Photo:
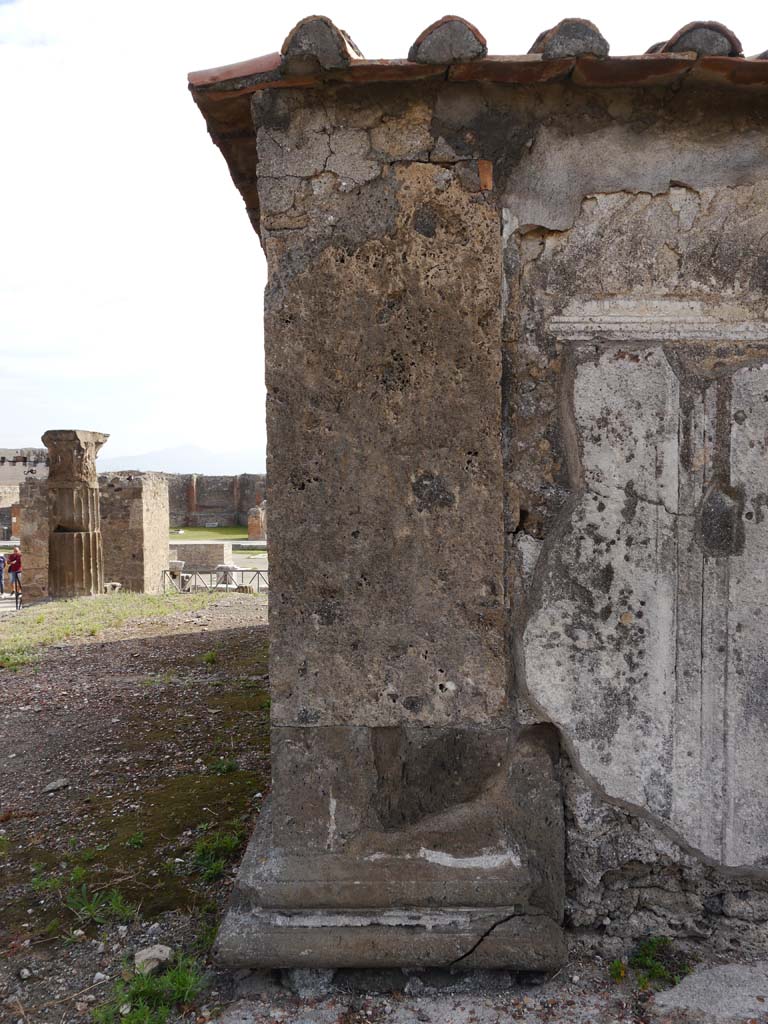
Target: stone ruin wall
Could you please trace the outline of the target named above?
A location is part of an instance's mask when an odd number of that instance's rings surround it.
[[[200,474],[164,474],[168,482],[170,507],[170,525],[175,528],[182,527],[204,526],[210,522],[216,522],[223,526],[247,525],[248,509],[263,502],[266,493],[266,476],[259,474],[242,474],[238,476],[216,476]]]
[[[180,474],[164,473],[159,475],[167,480],[169,495],[169,519],[171,527],[202,526],[214,520],[223,526],[246,525],[250,508],[260,505],[266,496],[266,477],[262,474],[242,474],[238,476],[216,476],[200,474]],[[26,478],[46,479],[48,472],[48,459],[46,449],[0,449],[0,527],[11,527],[11,507],[20,504],[20,486]],[[140,471],[132,471],[134,476]]]
[[[265,500],[260,506],[249,509],[247,518],[248,540],[266,540],[267,534],[267,505]]]
[[[49,595],[48,579],[49,561],[49,527],[48,484],[46,479],[29,479],[20,486],[20,506],[22,510],[19,539],[22,553],[24,600],[30,603],[47,599]]]
[[[169,567],[169,540],[168,535],[169,513],[168,486],[163,474],[152,473],[111,473],[99,475],[99,482],[105,582],[120,582],[124,590],[154,594],[162,592],[162,572]]]
[[[565,922],[572,934],[613,955],[640,934],[670,934],[723,947],[768,949],[768,792],[765,610],[768,605],[768,339],[765,240],[768,234],[768,109],[745,93],[579,88],[430,83],[258,91],[251,98],[258,153],[260,232],[271,270],[265,306],[269,395],[271,505],[279,510],[270,536],[275,842],[289,849],[362,849],[376,827],[383,852],[427,827],[462,829],[501,783],[495,772],[511,730],[540,778],[541,828],[520,826],[552,900],[547,911],[558,917],[557,848],[565,849]],[[246,864],[241,885],[247,894],[256,869]]]
[[[39,479],[45,479],[48,474],[48,453],[46,448],[26,448],[10,449],[0,448],[0,486],[13,485],[19,485],[30,476],[34,476]]]
[[[20,489],[25,480],[32,478],[37,479],[45,479],[48,474],[48,453],[46,449],[30,448],[8,449],[0,448],[0,529],[4,528],[14,535],[13,528],[19,525],[14,520],[14,512],[20,504]]]
[[[110,473],[99,475],[101,526],[105,582],[120,582],[124,590],[159,594],[162,590],[162,571],[168,568],[169,555],[167,486],[163,474]],[[23,558],[25,595],[29,603],[48,598],[49,550],[49,501],[47,480],[26,480],[21,489],[22,524],[20,540]]]
[[[212,572],[222,565],[233,565],[232,542],[207,542],[179,543],[174,541],[170,550],[172,559],[185,562],[183,572]]]

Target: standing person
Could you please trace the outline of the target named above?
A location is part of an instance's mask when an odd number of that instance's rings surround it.
[[[4,596],[4,585],[5,565],[6,561],[5,556],[1,551],[0,553],[0,596]]]
[[[7,565],[11,586],[19,592],[22,590],[21,576],[22,572],[22,564],[21,553],[18,546],[13,549],[12,554],[8,557]]]

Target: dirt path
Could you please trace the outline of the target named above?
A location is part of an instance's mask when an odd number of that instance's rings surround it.
[[[232,593],[197,611],[192,606],[169,617],[142,620],[48,648],[37,664],[0,672],[0,1020],[18,1024],[379,1024],[503,1024],[714,1024],[707,1012],[664,1007],[629,979],[617,984],[600,958],[576,956],[556,977],[541,984],[501,975],[431,980],[424,974],[391,972],[389,992],[374,991],[382,979],[356,972],[341,973],[327,992],[315,977],[296,976],[300,998],[269,974],[217,971],[210,961],[210,947],[244,842],[252,828],[269,785],[267,638],[265,601]],[[127,993],[136,951],[161,942],[194,966],[198,984],[164,1013],[144,1009]],[[734,1015],[733,1020],[767,1024],[760,1001],[753,1016]]]
[[[269,785],[267,644],[265,600],[233,593],[204,609],[135,623],[49,648],[37,664],[0,672],[0,962],[0,1019],[30,1021],[83,1021],[121,973],[123,958],[137,947],[159,941],[204,957],[240,851]],[[95,982],[96,975],[108,975],[109,982]]]

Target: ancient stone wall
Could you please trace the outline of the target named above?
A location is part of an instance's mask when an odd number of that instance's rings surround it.
[[[216,569],[219,565],[232,564],[232,544],[228,542],[201,542],[179,543],[174,541],[172,548],[172,557],[185,562],[184,572],[193,571],[210,572]]]
[[[262,502],[261,506],[253,508],[249,510],[247,523],[249,540],[266,540],[267,514],[266,502]]]
[[[162,474],[134,474],[112,473],[98,477],[104,572],[104,579],[109,582],[118,582],[127,590],[158,594],[162,589],[162,571],[168,568],[169,557],[167,484]],[[49,504],[49,486],[47,480],[30,479],[21,485],[21,522],[20,543],[23,560],[25,596],[29,602],[48,598],[50,513]]]
[[[21,484],[5,484],[0,486],[0,528],[7,529],[10,533],[12,525],[12,509],[19,503],[20,488]]]
[[[389,83],[380,67],[343,58],[344,41],[324,19],[308,19],[287,39],[281,59],[193,81],[196,96],[257,224],[270,267],[265,320],[270,496],[270,585],[273,805],[246,857],[218,950],[233,964],[330,966],[433,962],[538,967],[563,955],[561,924],[610,953],[647,931],[768,948],[768,775],[763,624],[768,598],[768,341],[766,251],[768,225],[768,65],[760,61],[708,64],[688,55],[603,61],[607,47],[576,61],[567,32],[542,42],[543,56],[421,69],[418,40],[408,65],[388,66]]]
[[[23,586],[26,601],[31,602],[46,599],[49,595],[48,579],[49,567],[49,524],[48,485],[47,480],[33,478],[24,482],[20,487],[21,522],[19,540],[22,555],[23,577]]]
[[[12,449],[0,448],[0,486],[7,485],[21,485],[29,476],[34,476],[40,479],[45,479],[48,474],[48,451],[44,448],[26,448]]]
[[[48,453],[46,449],[28,448],[0,449],[0,537],[3,530],[14,536],[19,536],[13,532],[12,508],[20,504],[20,485],[29,478],[45,479],[48,474]]]
[[[217,523],[222,526],[247,525],[248,509],[263,502],[266,492],[266,476],[256,474],[243,474],[239,476],[215,476],[199,474],[164,474],[168,482],[170,509],[170,523],[172,527],[205,526],[210,523]]]
[[[187,526],[188,510],[187,483],[187,476],[182,474],[168,474],[164,474],[168,486],[169,504],[169,524],[171,528],[175,528]]]
[[[168,486],[163,474],[110,473],[99,476],[101,521],[106,582],[119,582],[125,590],[146,593],[162,593],[162,572],[168,569],[169,557],[168,523]]]

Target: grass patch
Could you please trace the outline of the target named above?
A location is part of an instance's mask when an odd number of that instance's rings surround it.
[[[95,892],[88,889],[87,884],[83,883],[80,887],[71,889],[67,895],[65,902],[67,907],[81,923],[90,923],[105,924],[109,922],[126,922],[131,920],[138,914],[138,908],[128,902],[121,892],[117,889]]]
[[[238,828],[230,832],[217,832],[202,836],[196,841],[193,851],[193,863],[206,882],[212,882],[222,877],[227,863],[238,853],[243,841],[243,831]]]
[[[213,593],[150,595],[119,592],[114,594],[58,601],[27,608],[0,623],[0,667],[12,669],[34,661],[44,647],[76,637],[97,636],[106,629],[123,625],[134,620],[165,617],[182,611],[192,611],[206,607],[217,598]]]
[[[248,539],[248,533],[247,526],[224,526],[208,528],[204,527],[186,527],[180,528],[183,532],[171,531],[169,535],[171,543],[185,543],[189,541],[209,541],[213,542],[230,541],[240,541]]]
[[[254,792],[265,788],[269,780],[258,772],[236,771],[222,776],[213,774],[189,774],[170,779],[157,788],[143,794],[142,807],[115,822],[105,814],[104,827],[113,833],[111,841],[99,856],[99,877],[105,881],[130,876],[137,880],[121,883],[121,888],[131,899],[140,900],[143,918],[150,918],[167,910],[197,908],[206,897],[198,883],[216,879],[206,877],[204,869],[195,862],[190,842],[184,834],[208,827],[207,839],[216,831],[221,831],[223,823],[243,820],[252,813]],[[223,873],[227,859],[239,851],[243,838],[239,835],[230,852],[220,852],[211,859],[224,858]],[[128,845],[128,840],[140,831],[145,841],[142,847]],[[195,872],[189,873],[189,858],[191,851]],[[149,873],[159,868],[159,877]],[[186,863],[177,863],[176,858],[183,858]],[[227,823],[227,830],[235,827]]]
[[[92,1019],[95,1024],[166,1024],[172,1012],[182,1010],[196,998],[204,988],[205,978],[197,962],[191,957],[182,954],[177,956],[169,968],[159,975],[145,975],[138,973],[127,981],[118,982],[109,1001],[93,1011]]]
[[[64,883],[62,878],[54,874],[48,875],[44,874],[45,865],[39,862],[35,862],[32,866],[32,875],[31,886],[34,893],[39,894],[49,893],[58,891],[62,888]]]
[[[685,975],[689,974],[692,968],[685,957],[675,946],[671,939],[663,936],[651,936],[640,943],[629,959],[629,965],[635,973],[638,987],[642,989],[670,987],[679,983]]]
[[[627,967],[625,963],[622,959],[614,959],[609,966],[609,972],[611,979],[617,983],[623,981],[627,973]]]

